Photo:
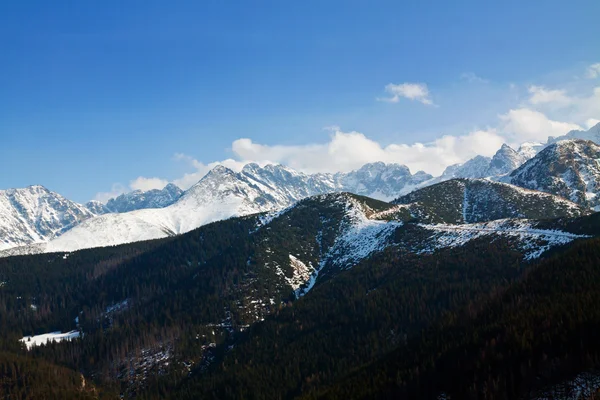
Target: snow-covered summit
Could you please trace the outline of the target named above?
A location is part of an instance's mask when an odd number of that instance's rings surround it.
[[[573,130],[564,135],[557,137],[548,137],[548,144],[552,144],[564,140],[576,139],[587,140],[595,142],[596,144],[600,144],[600,122],[586,131],[578,130]]]
[[[503,144],[490,161],[489,166],[485,174],[485,176],[495,177],[505,175],[510,173],[527,161],[528,158],[516,151],[506,144]]]
[[[155,189],[147,191],[137,190],[128,193],[122,194],[115,198],[111,199],[106,203],[105,212],[122,213],[141,209],[154,208],[162,208],[170,205],[179,199],[183,193],[181,189],[173,183],[169,183],[162,189]],[[89,204],[97,211],[103,210],[95,204]]]
[[[62,233],[81,222],[93,216],[93,213],[81,205],[66,199],[60,195],[39,185],[34,185],[26,188],[16,189],[0,190],[0,249],[6,249],[12,247],[44,242]]]
[[[564,140],[556,142],[548,146],[533,158],[516,170],[510,176],[510,182],[522,187],[554,194],[565,198],[584,206],[597,208],[600,204],[600,146],[592,141],[576,139],[578,140]]]
[[[268,165],[261,167],[256,164],[248,164],[239,173],[220,165],[215,167],[197,183],[181,195],[171,204],[161,208],[158,203],[150,203],[149,200],[165,199],[169,201],[179,195],[178,188],[167,187],[161,191],[141,192],[134,192],[119,197],[106,205],[110,210],[118,202],[128,207],[139,207],[142,202],[145,208],[127,212],[104,214],[85,222],[42,246],[36,246],[35,251],[72,251],[85,248],[98,247],[159,238],[184,233],[211,222],[237,216],[282,209],[304,198],[318,194],[344,191],[387,198],[392,198],[412,189],[420,182],[432,177],[423,173],[411,174],[407,167],[396,164],[373,163],[353,172],[332,174],[305,174],[281,165]],[[25,249],[27,253],[33,250]]]

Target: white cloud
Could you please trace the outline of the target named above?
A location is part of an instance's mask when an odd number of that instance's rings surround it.
[[[531,95],[529,102],[534,105],[550,104],[558,107],[562,107],[567,106],[573,103],[573,99],[566,95],[566,92],[563,90],[549,90],[544,87],[540,86],[531,86],[527,89]]]
[[[527,87],[528,93],[524,104],[522,96],[514,96],[513,106],[506,112],[500,115],[495,127],[463,134],[442,136],[428,143],[396,143],[383,145],[359,132],[343,132],[337,125],[327,128],[331,133],[330,139],[325,142],[292,146],[256,143],[251,138],[241,138],[234,141],[231,146],[233,157],[225,160],[205,163],[183,154],[175,154],[175,160],[185,162],[191,171],[172,181],[184,190],[196,183],[209,171],[217,165],[223,165],[238,172],[247,162],[256,162],[261,165],[269,163],[280,163],[305,173],[348,171],[359,168],[366,163],[378,161],[405,164],[414,172],[422,170],[437,176],[449,165],[463,162],[477,155],[492,156],[504,142],[517,146],[526,141],[544,142],[549,136],[559,136],[582,126],[590,127],[600,122],[600,87],[592,88],[591,92],[582,92],[581,80],[579,86],[566,84],[562,87],[551,88],[541,85]],[[384,88],[392,97],[378,100],[396,103],[402,97],[428,105],[433,105],[427,85],[419,83],[390,84]],[[139,177],[125,185],[114,184],[110,191],[98,193],[95,199],[105,201],[127,191],[137,189],[146,190],[164,187],[168,181],[159,177]],[[472,82],[483,82],[483,79],[471,73],[466,73],[460,78]],[[511,83],[506,90],[514,94],[524,88]],[[600,76],[600,64],[594,64],[589,69]],[[569,87],[569,95],[564,88]]]
[[[581,129],[579,125],[572,123],[556,121],[550,119],[543,113],[533,110],[525,108],[513,109],[499,117],[505,123],[501,130],[515,142],[534,141],[545,141],[550,136],[560,136],[572,130]]]
[[[233,152],[242,160],[266,160],[287,165],[292,168],[308,173],[348,171],[359,168],[366,163],[378,161],[406,164],[413,172],[420,170],[439,175],[448,165],[465,161],[478,154],[489,156],[493,155],[503,143],[503,139],[493,130],[477,131],[461,136],[446,135],[430,143],[394,144],[383,146],[359,132],[343,132],[338,129],[327,143],[292,146],[276,145],[272,146],[255,143],[250,139],[237,139],[232,146]]]
[[[397,103],[401,97],[418,101],[426,105],[434,105],[429,96],[429,91],[427,85],[423,83],[409,83],[395,84],[391,83],[385,86],[385,91],[393,96],[392,97],[386,98],[378,98],[379,101],[383,101]]]
[[[146,191],[154,189],[162,189],[169,183],[168,180],[157,178],[147,178],[141,176],[131,181],[130,181],[128,186],[118,183],[113,184],[110,191],[97,193],[93,199],[105,203],[112,198],[115,198],[122,194],[135,190],[139,190]]]
[[[129,186],[132,190],[136,190],[147,191],[155,189],[163,189],[169,182],[164,179],[154,177],[152,178],[147,178],[141,176],[130,182]]]
[[[110,191],[97,193],[95,197],[94,196],[94,200],[99,201],[103,203],[106,203],[109,199],[114,198],[128,191],[127,187],[123,186],[122,184],[116,183],[117,184],[113,184]]]
[[[489,80],[483,78],[479,76],[472,72],[467,72],[462,74],[461,74],[460,78],[470,83],[489,83]]]
[[[495,130],[478,130],[461,136],[445,135],[429,143],[391,144],[384,146],[359,132],[343,132],[337,127],[331,127],[332,133],[329,142],[294,146],[282,145],[267,145],[256,143],[246,137],[234,141],[231,148],[237,159],[231,159],[205,164],[186,154],[175,154],[175,160],[185,162],[194,170],[171,182],[186,190],[196,183],[218,164],[239,172],[248,162],[255,162],[263,166],[269,163],[278,163],[306,173],[327,172],[345,172],[357,169],[367,163],[380,161],[407,165],[413,173],[420,170],[436,175],[440,175],[448,165],[463,162],[477,155],[492,156],[505,141]],[[162,187],[168,182],[164,179],[140,177],[130,182],[129,189],[147,190]],[[127,191],[126,187],[117,184],[108,192],[97,194],[96,199],[105,202],[109,199]]]
[[[594,79],[599,77],[600,75],[600,63],[596,63],[591,65],[590,65],[587,70],[586,76],[591,79]]]
[[[594,88],[591,95],[584,97],[580,97],[575,99],[575,103],[574,110],[572,114],[580,121],[584,121],[588,119],[600,119],[600,86]]]
[[[587,129],[590,129],[600,123],[600,121],[599,119],[591,118],[586,121],[586,125]]]

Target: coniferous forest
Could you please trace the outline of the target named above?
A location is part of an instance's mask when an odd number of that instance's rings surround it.
[[[315,286],[303,296],[284,282],[287,255],[296,253],[314,264],[343,228],[344,208],[335,202],[307,200],[280,218],[265,222],[263,215],[228,219],[173,238],[81,251],[0,258],[0,398],[21,399],[53,398],[224,399],[350,399],[389,398],[422,399],[530,399],[556,385],[599,367],[600,289],[600,244],[598,214],[578,218],[541,221],[541,225],[588,236],[545,252],[541,258],[526,259],[513,237],[483,236],[459,246],[417,253],[400,244],[426,237],[418,221],[406,220],[389,239],[394,243],[348,267],[324,263]],[[21,337],[50,332],[79,330],[80,338],[27,348]],[[388,204],[355,197],[377,212]]]

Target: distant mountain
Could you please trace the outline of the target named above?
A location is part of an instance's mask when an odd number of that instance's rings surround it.
[[[420,172],[412,175],[407,167],[395,164],[373,163],[349,173],[325,174],[305,174],[281,165],[267,165],[262,168],[256,164],[247,164],[239,174],[222,166],[217,166],[191,188],[183,193],[173,184],[160,191],[141,192],[137,191],[120,196],[103,206],[95,202],[86,206],[100,216],[85,222],[47,244],[16,250],[18,252],[61,251],[71,251],[84,248],[99,247],[159,238],[184,233],[208,223],[226,218],[282,209],[304,198],[318,194],[342,191],[373,195],[382,198],[393,198],[414,188],[424,181],[431,179],[430,175]]]
[[[332,178],[338,191],[344,191],[366,196],[382,200],[391,200],[399,195],[410,192],[421,185],[425,182],[431,180],[432,176],[422,171],[418,171],[412,176],[407,166],[396,164],[386,164],[382,162],[378,162],[365,165],[358,170],[347,173],[341,173],[335,174]]]
[[[503,145],[492,158],[478,156],[461,165],[450,166],[440,177],[435,178],[421,171],[414,174],[405,166],[397,164],[371,163],[349,173],[327,173],[305,174],[281,165],[269,165],[247,164],[239,173],[218,165],[186,192],[171,183],[161,190],[135,191],[110,200],[105,204],[90,201],[85,207],[73,203],[76,208],[85,210],[85,218],[75,219],[73,223],[51,235],[15,241],[7,236],[3,248],[35,244],[32,248],[14,250],[18,252],[70,251],[160,238],[184,233],[211,222],[232,217],[283,209],[306,197],[333,192],[348,192],[388,201],[420,188],[457,178],[481,178],[506,181],[521,187],[553,193],[575,201],[584,209],[588,206],[594,206],[595,183],[590,181],[585,202],[575,196],[558,189],[549,184],[531,185],[531,179],[509,174],[524,163],[529,155],[537,151],[538,145],[531,144],[516,151],[507,145]],[[572,204],[531,193],[524,195],[513,188],[465,181],[466,193],[482,192],[477,201],[482,204],[486,202],[500,208],[481,214],[480,218],[473,214],[459,222],[480,222],[488,218],[492,219],[514,217],[542,217],[526,207],[527,201],[511,209],[510,200],[504,200],[502,207],[495,202],[504,196],[532,199],[536,199],[536,208],[545,210],[552,207],[549,216],[572,215],[558,209],[563,206],[572,211]],[[440,214],[446,212],[427,207],[425,211],[420,204],[409,209],[421,218],[425,214],[431,216],[431,220],[439,220]],[[536,172],[540,183],[554,169],[542,170]],[[589,170],[594,174],[594,164],[591,160],[581,172]],[[457,182],[441,188],[452,191],[456,188]],[[446,220],[442,217],[441,221],[457,223],[461,218]],[[77,225],[94,214],[98,217]],[[443,191],[434,196],[448,196]],[[458,201],[447,207],[459,206]],[[478,186],[475,191],[468,188]]]
[[[517,152],[526,160],[528,160],[532,158],[543,149],[547,145],[542,143],[536,142],[526,142],[521,144]]]
[[[153,208],[162,208],[170,205],[177,201],[184,192],[176,184],[169,183],[162,189],[155,189],[147,191],[137,190],[128,193],[122,194],[115,198],[109,200],[106,204],[106,212],[121,213],[142,209]]]
[[[94,216],[92,212],[83,206],[66,199],[60,195],[38,185],[20,189],[0,190],[0,249],[6,249],[12,247],[44,242],[58,236],[78,224]]]
[[[446,168],[442,175],[431,180],[424,184],[427,185],[455,178],[490,178],[496,180],[504,180],[504,177],[522,165],[527,161],[533,158],[548,146],[563,140],[579,139],[591,141],[600,145],[600,123],[586,131],[574,130],[562,136],[556,137],[549,136],[546,143],[527,142],[522,144],[517,151],[504,143],[492,159],[482,156],[477,156],[461,164],[455,164]]]
[[[528,160],[528,157],[516,151],[506,144],[503,144],[490,161],[487,171],[485,172],[485,176],[495,177],[505,175],[510,173]]]
[[[96,215],[101,215],[110,212],[104,203],[101,202],[96,200],[93,200],[86,203],[85,206],[89,211]]]
[[[456,178],[489,178],[494,180],[498,180],[520,166],[528,159],[528,155],[531,151],[522,149],[516,151],[504,143],[492,158],[479,155],[461,164],[455,164],[447,167],[444,171],[441,176],[432,179],[421,184],[420,187],[426,186]]]
[[[564,140],[576,139],[587,140],[595,142],[596,144],[600,144],[600,122],[586,131],[576,130],[571,131],[564,135],[557,137],[548,137],[548,144],[555,143]]]
[[[477,156],[461,164],[455,164],[447,167],[437,181],[444,181],[457,178],[481,178],[485,177],[491,162],[491,158],[482,156]]]
[[[448,223],[452,224],[475,223],[510,218],[545,219],[545,218],[574,217],[589,214],[588,209],[560,197],[537,191],[527,190],[517,186],[481,179],[454,179],[423,188],[396,199],[393,203],[398,204],[400,208],[397,212],[408,213],[416,220],[426,223]]]
[[[600,145],[590,141],[576,139],[578,140],[564,140],[551,144],[533,158],[510,174],[510,183],[526,188],[550,193],[561,196],[585,207],[593,207],[598,208],[600,204]]]

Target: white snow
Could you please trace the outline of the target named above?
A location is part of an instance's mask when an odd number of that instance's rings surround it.
[[[564,381],[541,390],[536,394],[531,397],[531,400],[551,400],[555,399],[566,400],[592,399],[596,393],[600,388],[600,374],[596,371],[591,371],[589,372],[584,372],[579,374],[572,379]]]
[[[389,244],[389,239],[392,233],[404,223],[371,219],[366,215],[378,217],[379,215],[351,196],[340,195],[339,202],[343,202],[345,209],[345,216],[338,235],[333,245],[326,254],[322,255],[319,265],[314,271],[303,288],[296,290],[296,296],[302,296],[309,292],[314,286],[321,270],[328,264],[336,266],[342,269],[348,269],[375,252],[384,250]],[[320,232],[316,242],[321,242]]]
[[[290,254],[289,257],[291,266],[293,270],[293,274],[291,278],[285,278],[288,283],[295,291],[309,280],[315,269],[309,261],[309,267],[304,263],[294,256]]]
[[[20,189],[0,190],[0,250],[47,241],[69,228],[93,216],[91,212],[81,205],[66,199],[58,194],[38,185]]]
[[[162,208],[149,208],[123,213],[112,213],[96,216],[84,206],[71,202],[41,187],[0,191],[0,251],[13,248],[13,252],[1,252],[0,256],[46,252],[69,252],[87,248],[100,247],[160,238],[185,233],[208,223],[233,217],[268,211],[275,211],[283,209],[306,197],[326,193],[344,191],[390,199],[432,177],[423,173],[412,175],[407,167],[396,164],[368,163],[359,170],[346,173],[308,175],[284,166],[269,164],[261,168],[256,164],[247,164],[239,174],[218,165],[174,203]],[[11,199],[18,194],[25,213],[13,208]],[[131,198],[144,197],[144,193],[130,193]],[[41,232],[39,227],[48,227]]]
[[[106,314],[110,314],[114,312],[118,312],[125,309],[129,306],[129,299],[126,299],[121,302],[115,304],[106,308],[105,313]]]
[[[524,253],[524,258],[529,260],[537,258],[552,247],[565,244],[577,239],[589,237],[585,235],[578,235],[556,230],[544,230],[534,228],[529,220],[498,220],[489,222],[472,224],[456,225],[439,224],[435,225],[418,224],[422,227],[435,233],[429,238],[430,246],[420,250],[420,253],[430,253],[438,249],[461,246],[472,240],[485,236],[493,236],[497,237],[504,236],[517,238],[521,249]]]
[[[65,333],[61,333],[60,331],[38,335],[32,336],[26,336],[19,340],[25,344],[28,350],[29,350],[35,346],[43,345],[43,344],[55,342],[57,343],[64,340],[69,341],[76,338],[80,338],[80,331],[75,330]]]

